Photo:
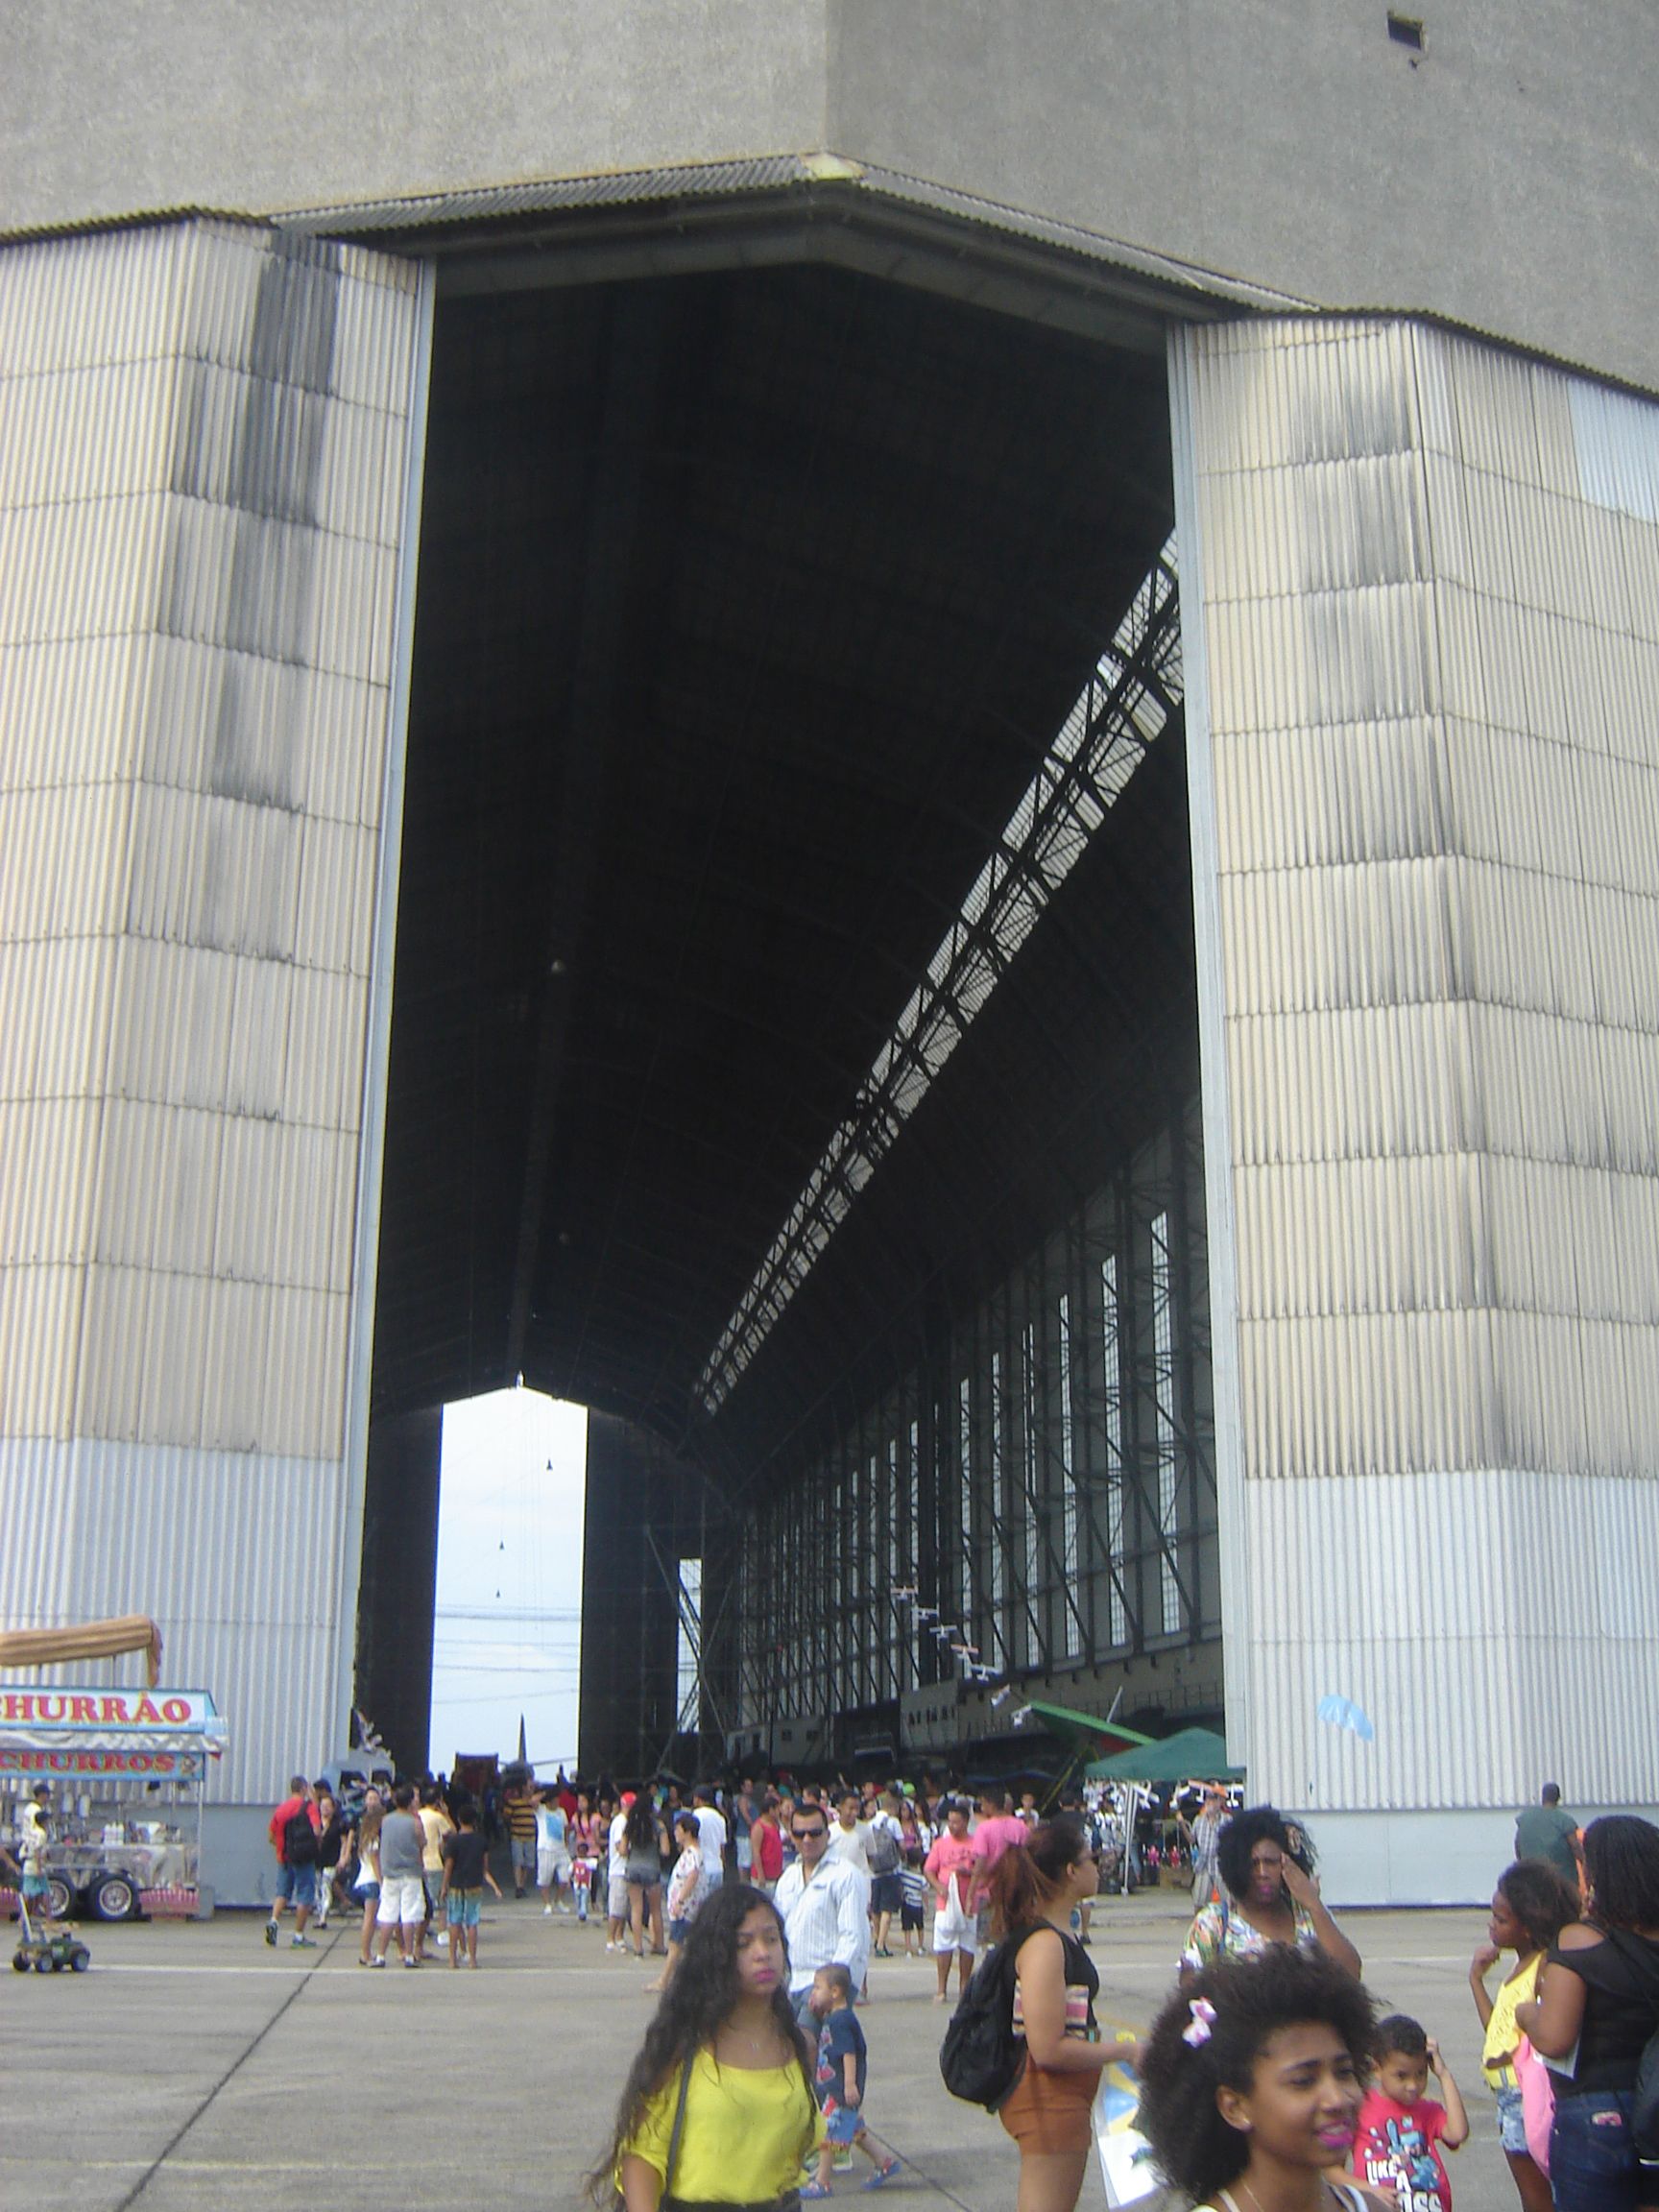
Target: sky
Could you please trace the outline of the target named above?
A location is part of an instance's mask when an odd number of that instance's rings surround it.
[[[519,1387],[445,1407],[443,1425],[430,1760],[433,1770],[447,1773],[457,1753],[516,1756],[522,1715],[529,1758],[550,1777],[561,1761],[573,1768],[578,1740],[580,1625],[587,1420],[586,1410]]]

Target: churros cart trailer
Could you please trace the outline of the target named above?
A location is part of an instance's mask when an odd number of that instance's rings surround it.
[[[0,1819],[13,1856],[21,1805],[46,1783],[49,1843],[44,1862],[55,1917],[81,1911],[104,1921],[156,1915],[205,1916],[213,1903],[201,1867],[202,1813],[206,1774],[227,1746],[228,1729],[209,1694],[199,1690],[114,1690],[0,1679]]]

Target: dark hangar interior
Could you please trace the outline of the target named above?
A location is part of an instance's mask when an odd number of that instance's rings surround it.
[[[672,1554],[688,1501],[705,1482],[729,1516],[802,1481],[826,1450],[1198,1091],[1185,772],[1178,723],[1129,785],[729,1393],[710,1405],[709,1358],[1173,526],[1166,368],[1156,316],[1016,313],[974,296],[972,254],[918,282],[840,252],[732,255],[732,265],[541,272],[519,238],[454,232],[440,243],[403,822],[359,1647],[359,1697],[395,1747],[423,1745],[440,1407],[515,1380],[591,1408],[584,1667],[584,1763],[628,1768],[663,1725],[675,1612],[639,1527],[654,1517]]]

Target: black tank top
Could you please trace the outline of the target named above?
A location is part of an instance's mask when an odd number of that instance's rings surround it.
[[[1066,1986],[1066,2036],[1097,2041],[1097,2026],[1094,2010],[1094,1999],[1098,1994],[1099,1976],[1090,1953],[1074,1936],[1056,1929],[1062,1939]],[[1013,1998],[1012,2023],[1016,2032],[1023,2032],[1022,1996],[1017,1980]]]
[[[1592,2093],[1634,2090],[1641,2053],[1659,2026],[1659,1944],[1622,1930],[1586,1949],[1550,1949],[1548,1960],[1575,1974],[1586,1985],[1586,1998],[1576,2063],[1572,2080],[1552,2076],[1557,2098]]]

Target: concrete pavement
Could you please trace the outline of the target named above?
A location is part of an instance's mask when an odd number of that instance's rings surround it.
[[[442,1954],[420,1973],[358,1968],[355,1929],[334,1921],[315,1951],[267,1950],[257,1916],[224,1914],[212,1922],[87,1928],[94,1966],[84,1976],[0,1975],[0,2207],[60,2212],[314,2212],[400,2211],[575,2207],[581,2170],[601,2149],[623,2074],[648,2017],[647,1968],[605,1953],[603,1932],[511,1900],[488,1911],[478,1973],[450,1970]],[[870,2004],[861,2014],[871,2050],[870,2124],[909,2164],[896,2200],[933,2212],[1009,2212],[1018,2156],[997,2122],[944,2092],[935,2059],[945,2013],[932,2004],[932,1962],[875,1961]],[[1479,2080],[1477,2020],[1466,1989],[1467,1960],[1484,1935],[1484,1913],[1460,1911],[1350,1913],[1342,1923],[1367,1959],[1367,1980],[1387,2009],[1413,2011],[1441,2040],[1471,2110],[1473,2140],[1450,2164],[1458,2212],[1510,2212],[1517,2201],[1497,2144],[1492,2102]],[[1094,1952],[1102,1973],[1101,2016],[1142,2027],[1168,1989],[1186,1916],[1185,1899],[1154,1891],[1097,1906]],[[1104,2202],[1092,2174],[1083,2205]],[[861,2173],[838,2184],[851,2197]]]

